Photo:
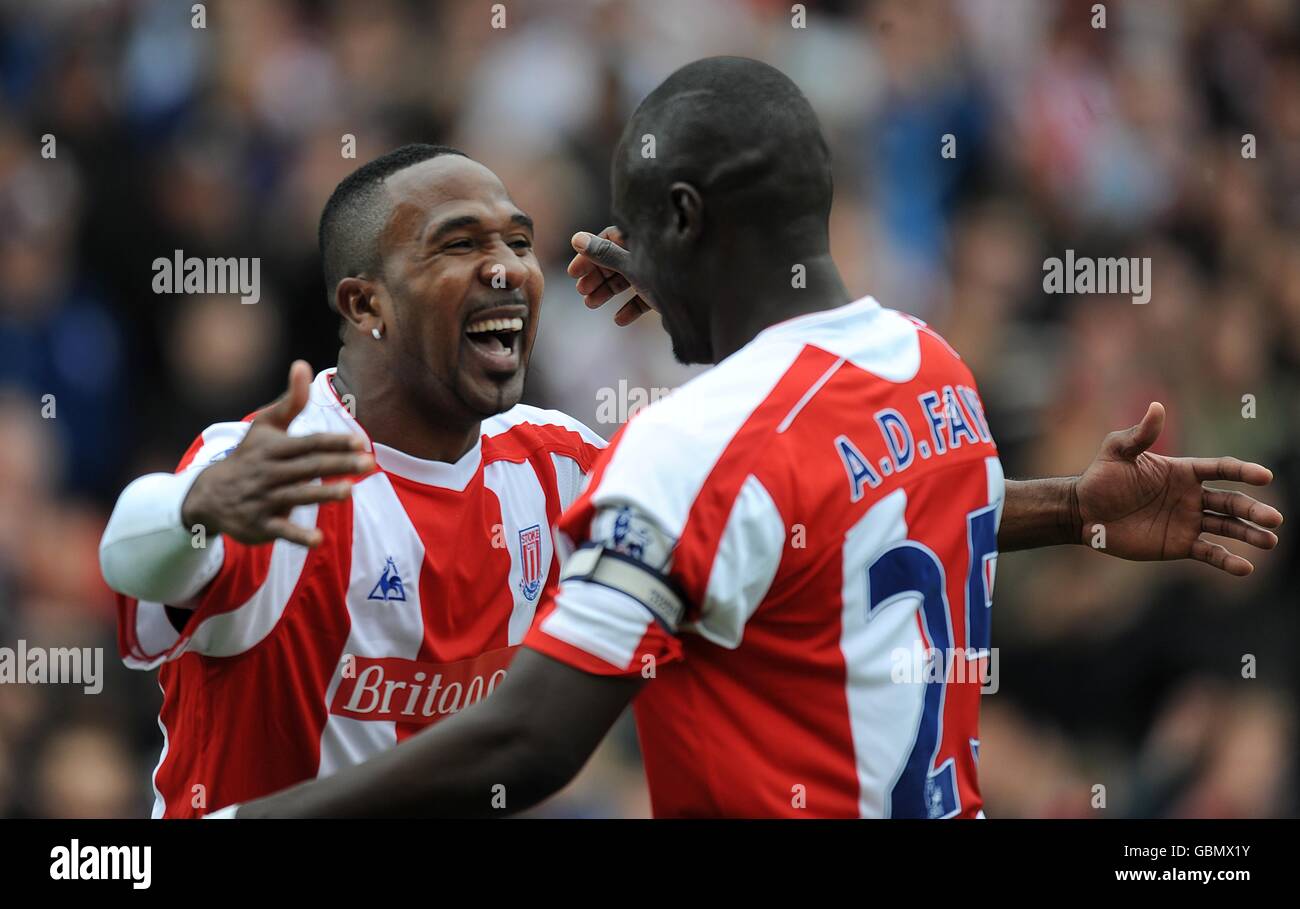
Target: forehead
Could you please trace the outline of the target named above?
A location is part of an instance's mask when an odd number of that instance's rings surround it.
[[[485,220],[506,219],[519,211],[510,198],[499,178],[484,165],[459,155],[443,155],[413,165],[389,176],[385,181],[385,187],[392,205],[384,232],[386,238],[391,239],[421,231],[431,223],[460,215],[474,215]]]

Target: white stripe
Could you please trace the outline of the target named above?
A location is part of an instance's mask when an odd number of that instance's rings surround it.
[[[699,621],[685,627],[716,644],[731,649],[740,646],[746,624],[765,597],[779,568],[786,540],[786,528],[781,515],[769,493],[757,478],[751,475],[744,482],[736,498],[724,529],[711,567]]]
[[[200,623],[189,636],[189,640],[169,658],[174,658],[183,652],[194,651],[213,657],[230,657],[244,652],[260,643],[278,624],[300,579],[310,551],[305,547],[282,539],[274,540],[266,579],[257,591],[236,609],[211,616]],[[309,392],[309,401],[316,406],[308,406],[289,424],[288,433],[293,436],[303,436],[322,431],[337,431],[357,426],[332,393],[328,383],[332,368],[316,376]],[[233,433],[237,436],[232,444],[241,440],[251,424],[242,422],[235,424],[218,424],[204,433],[205,442],[204,457],[219,455]],[[290,513],[289,520],[299,526],[316,527],[319,508],[317,503],[295,507]],[[224,428],[219,434],[211,431],[218,427]],[[210,432],[214,441],[208,442]]]
[[[996,504],[995,535],[1000,526],[1005,498],[1005,481],[1003,469],[997,456],[990,456],[985,459],[987,479],[988,500],[989,504]],[[992,597],[995,584],[997,564],[997,555],[989,560],[988,585],[988,596]]]
[[[561,513],[567,510],[580,495],[588,479],[588,474],[583,473],[578,463],[568,456],[552,453],[551,458],[556,474]]]
[[[128,654],[123,661],[128,667],[138,669],[148,669],[156,667],[165,661],[169,650],[180,640],[181,635],[167,618],[164,604],[147,601],[137,601],[135,621],[135,632],[136,642],[143,658]]]
[[[828,368],[820,378],[810,387],[777,427],[776,432],[781,433],[785,432],[798,414],[844,363],[846,358],[840,357],[832,366]]]
[[[169,738],[167,730],[163,722],[160,710],[157,722],[163,736],[163,743],[159,759],[150,778],[151,785],[154,796],[154,801],[151,813],[151,819],[161,819],[164,815],[166,805],[165,800],[157,785],[157,776],[167,756],[169,749]],[[166,693],[159,679],[154,678],[163,694],[165,700]]]
[[[350,632],[323,699],[327,712],[342,681],[345,657],[418,659],[425,632],[419,581],[425,555],[424,545],[385,473],[374,473],[354,486],[350,573],[346,602],[350,618]],[[318,776],[326,776],[341,768],[358,763],[396,744],[396,723],[388,720],[365,720],[328,713],[321,740]],[[405,601],[368,599],[384,572],[388,559],[392,557],[403,586]]]
[[[1002,513],[1002,507],[1005,497],[1005,481],[1003,469],[997,456],[990,456],[985,459],[986,468],[988,501],[989,504],[998,503],[999,507],[997,511],[999,527]]]
[[[556,598],[556,607],[542,622],[540,627],[543,632],[603,660],[620,669],[628,668],[639,644],[653,620],[648,609],[626,594],[608,588],[571,578],[562,584]]]

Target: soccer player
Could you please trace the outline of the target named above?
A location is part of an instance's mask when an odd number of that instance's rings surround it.
[[[594,306],[629,284],[639,292],[618,319],[657,308],[681,360],[719,364],[634,417],[602,455],[583,494],[557,528],[576,547],[495,696],[362,765],[245,806],[237,816],[489,815],[526,808],[560,788],[577,772],[620,712],[633,698],[655,816],[979,816],[978,673],[957,672],[956,662],[986,659],[995,554],[1001,549],[1084,542],[1093,524],[1106,525],[1108,554],[1133,559],[1195,558],[1239,576],[1251,563],[1200,537],[1206,531],[1270,549],[1281,514],[1241,493],[1205,489],[1204,479],[1268,483],[1268,469],[1232,459],[1170,459],[1146,452],[1160,431],[1164,411],[1154,404],[1138,426],[1110,435],[1082,477],[1006,483],[973,380],[953,349],[922,323],[847,293],[830,258],[827,227],[832,195],[828,150],[807,100],[785,76],[754,60],[715,57],[682,67],[649,95],[627,125],[613,163],[614,216],[626,250],[604,237],[578,234],[572,272]],[[892,678],[895,654],[925,650],[926,672]],[[642,158],[640,136],[656,135],[658,157]],[[790,286],[794,265],[805,267],[806,288]]]
[[[100,544],[103,574],[118,596],[120,645],[128,666],[160,669],[164,747],[155,776],[155,816],[194,816],[354,764],[482,698],[499,686],[545,591],[558,582],[551,526],[576,496],[604,441],[567,415],[518,404],[539,315],[544,280],[533,250],[532,224],[490,170],[451,148],[413,144],[364,165],[339,184],[321,215],[320,246],[331,306],[342,316],[339,365],[314,377],[301,360],[292,366],[285,396],[252,418],[210,426],[196,439],[174,473],[141,477],[122,493]]]

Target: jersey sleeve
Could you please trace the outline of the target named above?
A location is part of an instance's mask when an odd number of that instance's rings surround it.
[[[609,443],[582,422],[563,412],[519,404],[510,410],[486,420],[483,425],[484,434],[516,459],[530,457],[539,450],[550,462],[548,472],[553,471],[560,512],[569,508],[581,494],[594,463]],[[513,433],[522,428],[527,430],[518,436]]]
[[[786,527],[770,495],[759,479],[724,459],[712,465],[693,461],[689,438],[674,438],[671,426],[647,424],[620,436],[595,465],[589,487],[559,520],[557,536],[567,554],[553,601],[544,604],[525,644],[588,673],[607,675],[649,674],[649,668],[683,659],[683,636],[695,634],[723,647],[738,647],[748,620],[767,593],[786,545]]]
[[[552,452],[550,456],[555,470],[557,490],[560,501],[560,508],[562,512],[571,507],[581,494],[590,473],[590,468],[599,449],[594,449],[585,461],[563,453]]]
[[[561,431],[552,435],[551,461],[555,471],[561,511],[567,510],[581,495],[596,461],[608,445],[607,441],[580,421],[561,412],[553,411],[537,411],[553,422],[554,427]]]
[[[219,536],[205,538],[196,531],[195,544],[220,548],[220,568],[204,589],[183,608],[117,594],[119,652],[125,664],[133,668],[148,669],[192,651],[211,656],[232,656],[247,650],[268,633],[285,606],[305,562],[307,550],[282,540],[252,546]],[[228,456],[246,435],[251,422],[216,423],[198,436],[177,465],[177,475],[200,470]],[[289,520],[305,526],[315,526],[318,505],[295,507]]]

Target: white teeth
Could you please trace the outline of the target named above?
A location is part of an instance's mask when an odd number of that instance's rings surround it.
[[[476,333],[502,331],[522,331],[524,325],[523,318],[500,318],[479,320],[468,325],[466,333]]]

